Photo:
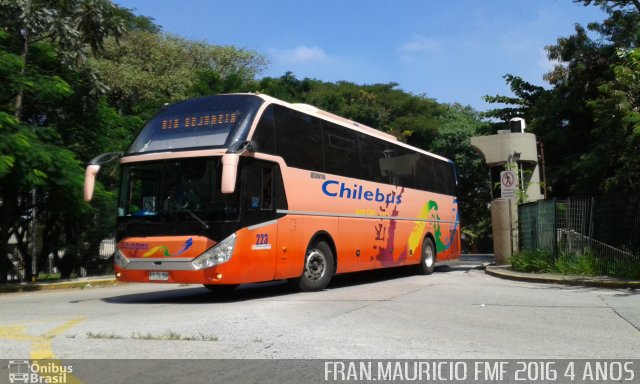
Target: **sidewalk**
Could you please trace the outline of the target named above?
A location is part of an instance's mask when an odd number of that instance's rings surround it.
[[[33,283],[29,282],[23,283],[12,283],[0,285],[0,293],[26,292],[46,290],[66,289],[75,288],[81,289],[99,286],[108,286],[118,284],[113,276],[110,275],[106,276],[100,276],[83,278],[59,280],[40,281]]]
[[[543,273],[531,273],[517,272],[510,269],[510,265],[500,266],[486,266],[485,273],[492,276],[505,279],[528,282],[541,283],[549,283],[579,286],[619,289],[640,289],[640,280],[628,280],[605,276],[578,276]]]

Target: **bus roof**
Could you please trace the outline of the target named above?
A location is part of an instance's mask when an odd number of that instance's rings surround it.
[[[175,149],[192,151],[205,148],[222,150],[228,145],[230,140],[237,136],[237,132],[245,132],[253,130],[257,124],[257,119],[254,119],[256,113],[267,105],[272,104],[277,104],[285,107],[341,126],[351,130],[389,142],[395,145],[451,163],[453,162],[446,158],[400,141],[393,135],[337,115],[308,104],[300,103],[290,103],[259,92],[252,93],[237,93],[208,96],[184,100],[161,108],[146,124],[124,156],[144,154],[148,152],[162,152],[171,151]],[[203,145],[204,136],[191,137],[187,135],[183,137],[178,137],[181,133],[181,125],[174,125],[173,130],[166,130],[170,135],[165,134],[163,115],[193,105],[208,112],[207,102],[215,98],[223,98],[230,95],[229,100],[250,100],[253,96],[256,100],[263,100],[264,104],[260,108],[258,103],[246,110],[249,114],[243,113],[250,120],[254,120],[252,124],[245,120],[236,122],[244,126],[226,127],[232,130],[226,135],[221,135],[217,141]],[[168,136],[163,143],[157,132],[162,132],[162,136]],[[189,121],[180,115],[181,121]],[[171,120],[175,117],[171,116],[170,123],[177,120]],[[235,115],[231,114],[233,123]],[[200,135],[208,133],[203,130]],[[216,121],[211,118],[210,123]],[[211,142],[213,139],[206,138]],[[190,112],[190,116],[195,114]],[[197,143],[192,141],[197,139]]]

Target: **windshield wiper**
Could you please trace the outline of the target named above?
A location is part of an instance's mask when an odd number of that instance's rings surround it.
[[[205,230],[209,230],[209,225],[198,216],[191,210],[187,208],[177,209],[178,212],[185,212],[187,213],[199,223]]]
[[[205,230],[209,230],[210,226],[191,210],[187,208],[179,208],[177,209],[163,210],[162,213],[169,213],[167,214],[176,213],[185,213],[187,214],[197,221]]]

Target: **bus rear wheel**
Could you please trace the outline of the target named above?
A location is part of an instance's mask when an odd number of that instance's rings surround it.
[[[317,291],[326,288],[333,276],[335,268],[334,256],[330,246],[324,241],[318,241],[308,248],[305,257],[304,267],[302,275],[295,281],[297,288],[303,291]]]
[[[433,273],[435,267],[437,252],[436,254],[436,249],[432,239],[428,237],[426,237],[423,242],[421,261],[418,267],[418,272],[425,275],[429,275]]]

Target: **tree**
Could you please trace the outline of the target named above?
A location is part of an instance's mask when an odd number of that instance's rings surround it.
[[[398,83],[360,85],[344,81],[332,83],[309,79],[298,80],[292,73],[288,72],[280,78],[263,78],[258,85],[258,89],[262,92],[287,101],[306,103],[380,130],[392,133],[401,140],[417,146],[422,146],[427,142],[433,139],[441,122],[437,119],[444,114],[445,108],[434,100],[421,96],[415,96],[398,89]]]
[[[640,1],[636,0],[574,0],[575,3],[581,3],[586,6],[593,5],[599,6],[605,9],[610,9],[610,10],[618,8],[623,9],[630,7],[635,7],[637,11],[640,11]]]
[[[523,118],[527,121],[531,122],[536,116],[532,113],[537,101],[546,93],[544,88],[530,83],[518,76],[508,74],[503,77],[516,97],[498,95],[494,96],[484,96],[483,99],[489,103],[510,105],[510,107],[495,108],[482,113],[482,116],[497,119],[501,121],[507,122],[513,118]]]
[[[79,216],[90,209],[80,198],[83,171],[76,153],[91,153],[85,147],[100,144],[91,140],[90,134],[79,133],[75,130],[88,132],[87,125],[98,132],[107,125],[105,121],[112,115],[98,113],[109,109],[100,101],[100,84],[86,62],[87,55],[100,50],[105,37],[119,34],[120,20],[115,16],[117,8],[107,1],[93,0],[52,2],[33,0],[0,0],[0,119],[0,282],[5,282],[10,265],[7,255],[9,237],[14,236],[21,251],[26,269],[30,273],[31,253],[26,246],[26,232],[32,221],[34,209],[38,208],[39,229],[43,231],[40,241],[39,258],[45,258],[58,247],[61,237],[72,243],[80,230]],[[67,257],[62,271],[68,275],[75,258]],[[112,142],[119,135],[110,131]],[[35,199],[32,191],[37,188],[38,192]]]
[[[55,2],[44,0],[0,0],[0,24],[20,45],[20,55],[22,63],[21,76],[25,76],[28,67],[29,49],[32,45],[42,41],[47,41],[55,43],[55,47],[62,60],[70,65],[86,63],[88,49],[96,51],[102,48],[103,43],[107,36],[117,36],[121,33],[122,27],[121,21],[114,16],[116,7],[108,0],[70,0]],[[15,116],[19,119],[22,113],[24,92],[29,83],[21,83],[18,88],[15,97]]]
[[[147,118],[164,104],[192,97],[225,92],[235,92],[248,89],[247,83],[251,83],[256,75],[266,67],[266,61],[264,57],[254,52],[227,46],[216,46],[201,42],[190,41],[179,37],[150,31],[131,31],[118,40],[110,38],[105,45],[105,50],[92,61],[92,65],[109,88],[107,92],[109,103],[116,106],[121,114],[132,114]]]
[[[603,181],[602,188],[606,191],[613,191],[634,194],[640,184],[640,49],[636,48],[628,51],[619,50],[621,62],[612,66],[614,79],[603,83],[598,87],[599,97],[588,101],[587,105],[593,110],[599,136],[608,138],[612,152],[606,154],[615,172],[609,173]]]
[[[575,3],[600,6],[609,16],[601,23],[590,23],[586,29],[580,25],[576,25],[574,35],[559,38],[556,44],[547,47],[548,58],[559,63],[544,78],[553,87],[547,90],[530,84],[515,76],[506,76],[507,81],[517,97],[488,97],[489,102],[503,102],[512,106],[489,111],[489,116],[506,121],[511,116],[522,116],[528,120],[528,126],[544,144],[549,188],[556,196],[581,195],[601,195],[611,193],[634,193],[634,185],[638,179],[638,138],[634,127],[637,122],[634,111],[640,107],[636,96],[637,80],[635,76],[633,52],[640,43],[640,3],[636,1],[579,0]],[[590,38],[589,31],[599,35],[598,39]]]

